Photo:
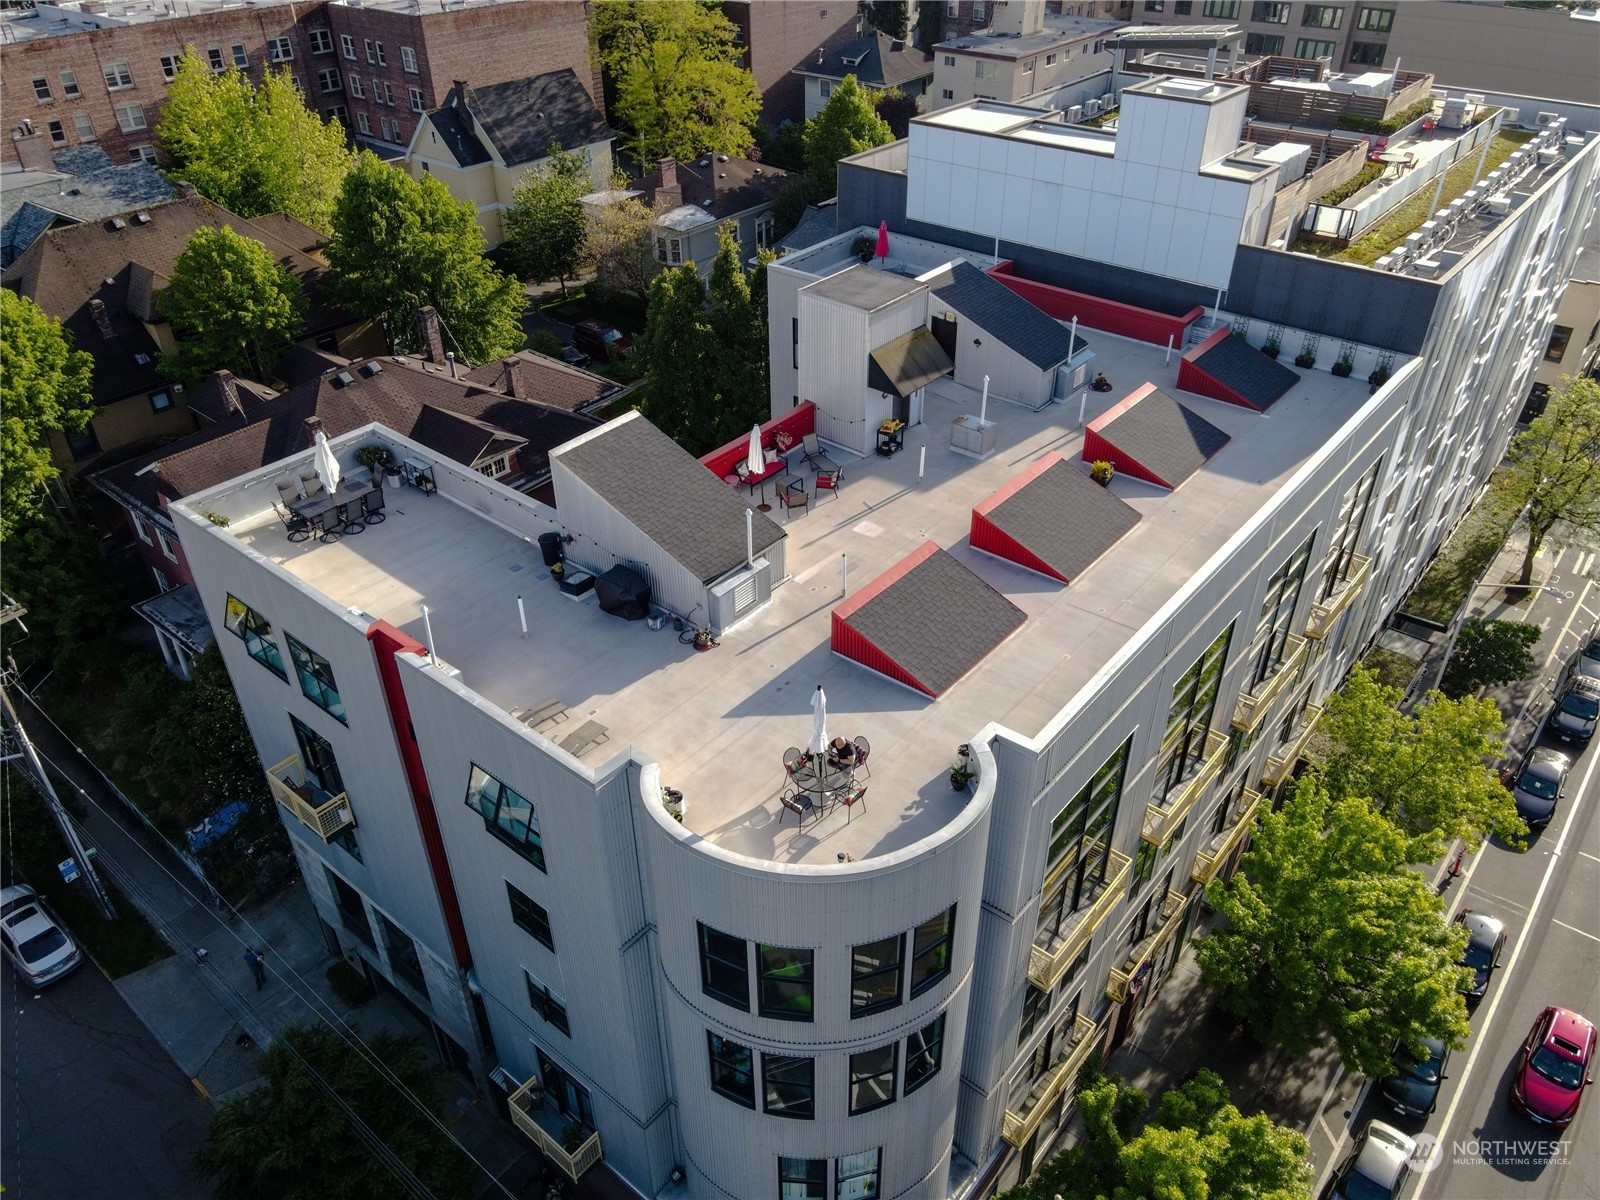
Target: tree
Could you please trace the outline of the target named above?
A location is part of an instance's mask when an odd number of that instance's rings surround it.
[[[716,445],[707,434],[713,421],[712,388],[708,386],[704,367],[718,351],[706,308],[706,289],[693,265],[686,264],[660,272],[650,286],[646,325],[638,349],[647,380],[644,388],[643,411],[654,424],[694,454]]]
[[[645,301],[658,268],[653,251],[651,210],[639,200],[630,198],[591,207],[585,236],[584,258],[593,264],[598,285],[611,290],[627,292]]]
[[[1497,502],[1512,511],[1526,511],[1528,539],[1518,584],[1531,584],[1535,558],[1547,540],[1560,543],[1562,530],[1574,533],[1600,531],[1600,382],[1567,376],[1552,393],[1544,413],[1513,439],[1507,457],[1508,471],[1498,487]]]
[[[946,4],[945,0],[917,0],[916,45],[925,52],[930,52],[943,38]]]
[[[28,637],[19,637],[9,625],[7,647],[24,667],[42,663],[58,670],[64,668],[84,647],[113,626],[126,609],[112,585],[93,528],[85,523],[60,521],[55,513],[37,504],[33,495],[22,498],[27,503],[14,505],[10,491],[12,476],[20,473],[8,442],[14,412],[8,391],[5,404],[7,429],[4,558],[4,594],[26,606]],[[0,290],[0,297],[13,295],[9,290]],[[10,359],[8,337],[5,358]]]
[[[195,1156],[196,1174],[215,1183],[218,1200],[375,1200],[405,1191],[383,1159],[370,1149],[354,1120],[359,1119],[422,1184],[438,1197],[467,1197],[475,1172],[433,1121],[329,1026],[308,1025],[285,1029],[261,1058],[266,1085],[221,1104],[211,1116],[207,1139]],[[437,1090],[437,1075],[416,1039],[381,1033],[369,1039],[369,1052],[436,1116],[442,1111]]]
[[[528,169],[513,191],[513,202],[505,215],[506,232],[515,263],[523,277],[542,284],[552,278],[560,280],[563,297],[567,296],[567,280],[582,270],[588,219],[581,198],[592,190],[587,163],[581,153],[561,150],[558,142],[551,143],[547,162],[537,170]]]
[[[866,23],[872,28],[887,34],[892,38],[903,41],[907,36],[910,24],[909,6],[906,0],[867,0],[865,7]]]
[[[482,256],[484,241],[472,202],[455,200],[431,173],[416,181],[367,152],[361,154],[345,180],[333,216],[333,233],[325,254],[335,274],[333,291],[341,303],[356,313],[386,322],[389,337],[398,349],[413,349],[422,344],[417,315],[423,304],[435,306],[443,324],[446,343],[469,362],[480,363],[516,351],[525,339],[519,322],[526,300],[519,282],[495,270]]]
[[[892,140],[908,137],[909,122],[918,112],[917,100],[896,88],[892,88],[877,93],[873,98],[876,111],[889,127]]]
[[[1264,811],[1255,839],[1231,888],[1214,881],[1206,897],[1228,920],[1216,934],[1196,943],[1195,955],[1205,980],[1216,990],[1221,1007],[1246,1021],[1257,1039],[1301,1055],[1326,1036],[1334,1039],[1346,1069],[1375,1076],[1386,1073],[1396,1039],[1418,1052],[1423,1038],[1435,1037],[1459,1048],[1469,1033],[1462,994],[1466,972],[1457,965],[1465,948],[1465,930],[1444,923],[1444,904],[1421,873],[1407,868],[1413,841],[1362,798],[1333,799],[1315,771],[1299,780],[1291,798],[1280,811]]]
[[[829,198],[825,191],[805,174],[795,173],[786,179],[774,201],[773,214],[775,240],[783,238],[793,231],[803,218],[809,205]]]
[[[170,378],[190,383],[221,367],[252,379],[269,380],[279,357],[302,328],[305,306],[298,279],[261,243],[224,226],[197,228],[174,264],[168,288],[157,298],[158,311],[170,324],[179,345],[176,354],[161,354],[160,370]]]
[[[237,69],[212,72],[191,45],[182,56],[155,129],[157,144],[173,160],[169,174],[192,183],[201,194],[244,218],[282,210],[320,232],[329,231],[336,197],[352,161],[342,124],[323,120],[307,105],[288,67],[267,69],[259,86]]]
[[[1493,701],[1468,697],[1453,700],[1432,692],[1411,715],[1397,710],[1402,692],[1379,684],[1375,672],[1359,666],[1352,670],[1341,690],[1328,699],[1319,730],[1331,747],[1320,771],[1323,783],[1334,799],[1363,798],[1413,841],[1410,862],[1432,861],[1456,837],[1475,850],[1490,835],[1519,846],[1527,833],[1513,800],[1486,762],[1500,757],[1503,722]]]
[[[704,431],[710,446],[721,445],[771,416],[768,333],[766,314],[766,265],[774,256],[763,249],[758,266],[752,276],[745,275],[736,223],[727,221],[718,228],[718,251],[712,265],[709,287],[710,324],[715,346],[708,365],[716,395],[713,427]]]
[[[88,353],[72,349],[72,338],[55,319],[30,300],[7,288],[0,290],[0,442],[5,469],[0,474],[0,539],[8,540],[21,522],[42,511],[44,487],[58,476],[48,440],[49,431],[80,431],[96,413],[92,402],[93,360]]]
[[[744,51],[733,41],[738,28],[713,7],[690,0],[603,0],[595,5],[595,30],[601,63],[615,82],[614,114],[633,130],[626,147],[640,160],[648,164],[668,155],[689,161],[703,153],[742,155],[751,142],[750,128],[759,114],[762,101],[751,74],[734,62]]]
[[[890,127],[878,114],[869,95],[859,87],[854,75],[848,75],[834,87],[827,104],[817,117],[807,123],[804,134],[807,172],[823,196],[834,196],[837,190],[837,164],[840,159],[892,141]]]
[[[1440,690],[1449,697],[1465,696],[1483,687],[1508,683],[1527,677],[1534,669],[1532,650],[1541,638],[1540,626],[1519,622],[1471,618],[1461,626],[1453,652],[1444,672]]]

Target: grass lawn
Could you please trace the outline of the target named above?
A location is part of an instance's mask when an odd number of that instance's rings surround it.
[[[1411,659],[1381,647],[1375,647],[1363,658],[1363,665],[1376,672],[1380,684],[1404,692],[1415,674],[1419,664]]]
[[[1302,242],[1296,245],[1295,250],[1338,261],[1370,265],[1401,243],[1435,211],[1466,192],[1476,176],[1478,159],[1483,151],[1479,150],[1467,155],[1449,170],[1437,205],[1432,204],[1437,183],[1431,183],[1346,247],[1325,243]],[[1523,131],[1503,130],[1490,141],[1483,167],[1484,174],[1494,170],[1522,144],[1534,135]]]
[[[5,854],[22,880],[36,889],[86,952],[114,979],[142,968],[171,955],[171,948],[107,877],[100,874],[119,915],[116,921],[104,920],[84,879],[68,884],[62,881],[57,865],[68,857],[68,850],[42,801],[23,777],[9,770],[4,776]]]
[[[1496,472],[1489,487],[1447,540],[1433,562],[1402,605],[1403,611],[1441,623],[1449,623],[1503,545],[1517,514],[1496,510],[1492,502],[1495,482],[1501,472]]]

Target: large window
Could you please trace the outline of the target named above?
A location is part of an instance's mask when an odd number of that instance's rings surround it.
[[[904,933],[853,948],[852,958],[851,1016],[856,1017],[878,1012],[901,1004]]]
[[[1390,32],[1395,10],[1391,8],[1363,8],[1360,13],[1356,28],[1362,31],[1373,32]]]
[[[697,922],[700,947],[702,989],[705,994],[744,1011],[750,1010],[747,942]]]
[[[1232,632],[1231,624],[1207,649],[1175,685],[1167,726],[1161,745],[1156,784],[1157,801],[1164,802],[1169,794],[1183,784],[1202,761]]]
[[[978,60],[975,64],[975,78],[981,81],[990,81],[997,80],[999,76],[999,64],[991,60]]]
[[[875,1200],[880,1194],[880,1179],[881,1147],[870,1150],[838,1157],[836,1165],[835,1200]]]
[[[758,945],[760,1015],[777,1019],[809,1022],[814,1020],[813,1003],[813,950],[809,948],[787,948]]]
[[[226,602],[224,627],[243,641],[250,656],[282,678],[287,679],[286,671],[269,621],[229,593]]]
[[[1040,929],[1051,937],[1059,935],[1065,920],[1094,899],[1109,867],[1109,843],[1122,792],[1131,738],[1106,760],[1070,803],[1060,810],[1052,822],[1049,861],[1046,872],[1047,892],[1041,904]]]
[[[1373,465],[1346,493],[1342,501],[1338,520],[1325,562],[1320,597],[1325,600],[1331,597],[1343,581],[1348,578],[1369,510],[1381,466],[1381,460]]]
[[[308,30],[308,36],[312,46],[313,54],[320,55],[331,53],[333,49],[330,31],[325,28],[315,27]]]
[[[331,744],[319,734],[291,714],[290,718],[299,748],[302,764],[310,781],[319,789],[328,795],[315,798],[317,804],[324,803],[329,798],[345,791]]]
[[[1272,55],[1278,55],[1282,53],[1285,39],[1282,35],[1266,35],[1254,33],[1246,33],[1246,50],[1247,54]]]
[[[1545,360],[1560,363],[1564,357],[1573,331],[1571,327],[1554,325],[1544,356]]]
[[[745,1107],[754,1109],[755,1103],[752,1051],[748,1047],[709,1031],[707,1035],[711,1085],[712,1090]]]
[[[542,871],[546,870],[542,841],[534,806],[526,798],[474,764],[471,769],[465,804],[478,812],[485,822],[486,829]]]
[[[108,62],[102,66],[104,80],[108,90],[117,90],[134,86],[128,62]]]
[[[556,994],[546,985],[525,970],[524,972],[530,1005],[548,1024],[564,1035],[570,1037],[570,1029],[566,1004],[563,998]]]
[[[419,955],[414,940],[391,921],[380,911],[378,917],[391,970],[395,976],[425,998],[429,995]]]
[[[905,1094],[909,1095],[938,1073],[942,1064],[942,1051],[945,1023],[945,1014],[941,1013],[934,1021],[907,1037],[905,1080]]]
[[[370,948],[376,951],[376,942],[362,897],[358,891],[332,870],[324,867],[325,874],[336,899],[342,924],[346,930],[355,936]]]
[[[811,1057],[788,1056],[762,1053],[763,1108],[766,1113],[782,1117],[808,1120],[814,1118],[814,1061]]]
[[[1254,22],[1263,23],[1287,24],[1291,5],[1286,3],[1255,2],[1252,6],[1250,19]]]
[[[344,708],[329,661],[290,635],[285,634],[289,649],[303,694],[342,723],[348,724]]]
[[[1313,538],[1308,538],[1269,579],[1257,628],[1248,651],[1250,676],[1247,690],[1252,690],[1268,679],[1285,655],[1294,617],[1311,552]]]
[[[1019,1044],[1026,1041],[1037,1027],[1039,1022],[1050,1010],[1053,994],[1050,990],[1040,989],[1029,984],[1026,989],[1019,1038]]]
[[[1337,43],[1330,41],[1302,38],[1297,40],[1294,57],[1304,59],[1332,58],[1337,50]]]
[[[918,925],[913,932],[913,945],[910,981],[912,998],[917,997],[949,975],[951,967],[951,948],[956,910],[953,906],[944,912]]]
[[[1202,6],[1202,15],[1209,18],[1218,18],[1232,20],[1236,20],[1239,16],[1241,5],[1240,0],[1207,0]]]
[[[1381,67],[1385,59],[1387,46],[1383,43],[1354,42],[1351,44],[1349,59],[1352,64]]]
[[[779,1156],[779,1172],[780,1200],[827,1200],[828,1160],[792,1158]]]
[[[506,885],[512,918],[515,924],[551,950],[555,950],[548,912],[507,880]]]
[[[896,1098],[896,1080],[899,1042],[891,1042],[886,1045],[851,1055],[849,1109],[850,1115],[857,1115],[893,1103]]]
[[[1303,27],[1335,30],[1341,28],[1344,14],[1343,5],[1307,5],[1304,10],[1301,23]]]

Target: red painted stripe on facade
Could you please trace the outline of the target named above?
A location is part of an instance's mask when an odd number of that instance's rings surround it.
[[[1027,569],[1065,583],[1070,583],[1070,579],[1035,555],[1015,539],[998,528],[985,516],[975,510],[972,515],[969,542],[973,547],[1014,563]]]
[[[815,406],[812,401],[806,400],[782,416],[769,421],[761,426],[761,440],[763,448],[775,449],[775,437],[778,432],[788,432],[797,442],[804,436],[816,431]],[[749,437],[747,433],[700,457],[699,461],[720,479],[733,472],[736,464],[744,460],[748,450]]]
[[[1055,465],[1064,460],[1058,453],[1048,452],[1036,462],[993,492],[972,509],[973,515],[988,515],[1001,503],[1013,496],[1028,484]]]
[[[1190,325],[1205,314],[1204,307],[1197,306],[1179,317],[1019,277],[1014,274],[1014,263],[1004,260],[985,272],[1055,319],[1069,321],[1076,317],[1083,326],[1163,346],[1172,338],[1175,345],[1182,345]]]
[[[378,620],[369,627],[367,635],[376,656],[379,672],[419,828],[458,969],[464,970],[471,966],[471,953],[429,785],[418,746],[413,736],[409,710],[395,657],[397,653],[407,652],[426,655],[426,648],[386,621]]]

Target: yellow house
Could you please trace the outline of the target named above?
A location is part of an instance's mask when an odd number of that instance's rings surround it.
[[[504,240],[503,215],[523,174],[547,160],[552,143],[586,156],[594,188],[608,185],[612,168],[611,144],[614,135],[591,96],[570,67],[536,76],[476,88],[456,80],[442,105],[421,118],[406,152],[405,165],[415,179],[429,172],[441,181],[455,198],[472,202],[490,247]]]

